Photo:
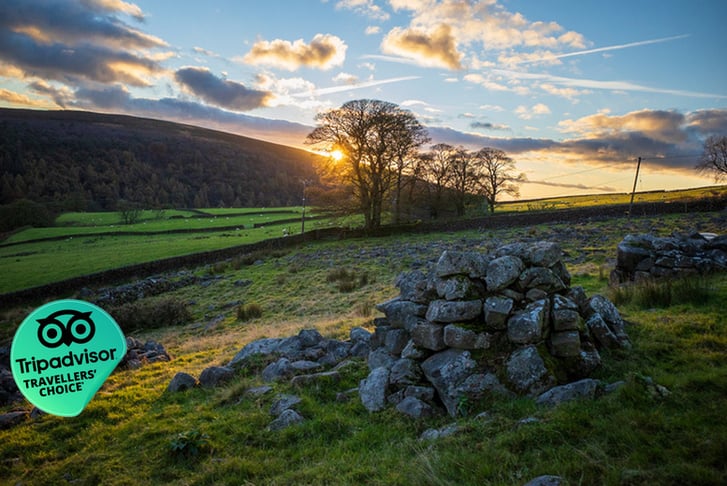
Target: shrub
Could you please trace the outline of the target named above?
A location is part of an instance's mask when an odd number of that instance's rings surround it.
[[[141,300],[108,309],[109,311],[124,332],[128,332],[143,329],[148,329],[178,325],[183,324],[191,319],[191,315],[185,303],[174,297],[166,297],[147,301]]]
[[[329,271],[326,277],[326,281],[330,283],[335,283],[337,288],[341,292],[351,292],[368,284],[369,282],[369,277],[367,272],[358,275],[356,271],[345,268],[337,268]]]
[[[242,304],[237,308],[237,316],[238,320],[244,322],[252,319],[261,317],[263,313],[262,307],[258,304],[253,302],[254,303]]]
[[[180,458],[190,459],[198,456],[203,452],[209,451],[210,447],[209,442],[209,436],[197,430],[190,430],[190,431],[179,433],[170,443],[170,450],[173,455]]]

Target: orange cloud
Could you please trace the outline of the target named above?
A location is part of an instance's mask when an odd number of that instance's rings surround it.
[[[304,66],[326,70],[344,63],[347,46],[339,37],[327,34],[317,34],[308,45],[301,39],[292,42],[279,39],[271,41],[259,41],[255,43],[250,51],[241,60],[250,64],[263,64],[278,67],[292,71]]]
[[[405,29],[397,28],[392,29],[382,42],[382,50],[386,53],[402,56],[414,60],[419,64],[432,67],[440,67],[457,70],[462,69],[461,61],[464,54],[459,52],[450,26],[446,24],[440,24],[434,30],[428,31],[412,28]]]

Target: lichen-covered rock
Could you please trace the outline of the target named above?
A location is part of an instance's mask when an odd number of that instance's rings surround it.
[[[433,355],[423,362],[421,366],[427,379],[434,387],[448,412],[452,416],[456,416],[458,409],[458,404],[461,393],[458,389],[459,385],[476,370],[477,364],[471,357],[469,351],[452,349],[448,349]]]
[[[482,300],[457,301],[435,300],[430,303],[426,313],[426,319],[433,322],[447,323],[469,321],[475,319],[481,315],[482,311]]]
[[[382,410],[386,405],[386,399],[389,388],[389,380],[390,372],[387,368],[379,367],[370,372],[368,376],[359,383],[359,396],[364,407],[371,412]]]
[[[496,292],[507,287],[516,281],[525,268],[521,259],[515,256],[509,255],[505,255],[490,261],[488,266],[485,280],[488,292]]]
[[[507,334],[508,338],[512,343],[519,344],[523,344],[536,343],[542,340],[546,321],[549,312],[547,300],[542,300],[530,304],[522,311],[515,314],[508,320],[507,327]]]
[[[550,388],[555,385],[555,379],[548,371],[543,360],[535,346],[530,345],[526,347],[518,349],[511,354],[507,362],[506,367],[507,376],[510,383],[517,392],[531,396],[537,395]]]

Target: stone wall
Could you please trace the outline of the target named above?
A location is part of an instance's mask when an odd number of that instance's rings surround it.
[[[676,235],[660,238],[650,234],[628,235],[618,244],[616,266],[610,277],[611,283],[615,285],[626,282],[694,275],[701,275],[727,270],[727,235],[718,236],[711,233],[694,233],[690,235]]]
[[[583,379],[601,364],[599,349],[631,346],[621,318],[613,303],[599,295],[588,298],[582,288],[570,286],[570,275],[561,259],[562,251],[557,243],[537,242],[531,244],[517,243],[504,246],[489,254],[445,251],[429,274],[414,271],[400,275],[395,282],[401,295],[376,306],[387,317],[376,319],[368,362],[371,374],[360,383],[359,392],[363,404],[370,411],[380,410],[390,405],[409,415],[420,417],[435,413],[440,404],[454,417],[466,406],[490,394],[537,397],[554,387]]]

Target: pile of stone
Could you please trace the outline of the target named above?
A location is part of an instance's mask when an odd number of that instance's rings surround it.
[[[143,342],[133,337],[126,337],[127,350],[126,354],[118,366],[119,369],[138,369],[144,365],[159,362],[167,362],[171,360],[171,356],[167,352],[162,344],[152,340]]]
[[[659,238],[650,234],[628,235],[618,244],[616,266],[610,277],[611,283],[615,285],[627,282],[638,282],[647,280],[706,274],[723,271],[727,271],[727,235],[718,236],[712,233],[693,233],[689,235],[677,235]]]
[[[538,397],[555,387],[587,378],[601,363],[599,348],[631,347],[620,313],[611,302],[599,295],[588,298],[581,287],[570,287],[570,275],[562,261],[562,251],[557,243],[541,242],[504,245],[491,253],[445,251],[428,275],[418,270],[400,275],[396,282],[400,296],[376,306],[387,317],[377,319],[368,360],[370,375],[360,383],[359,392],[363,405],[372,412],[393,405],[407,415],[422,417],[435,413],[441,403],[452,417],[458,415],[463,407],[491,394]]]

